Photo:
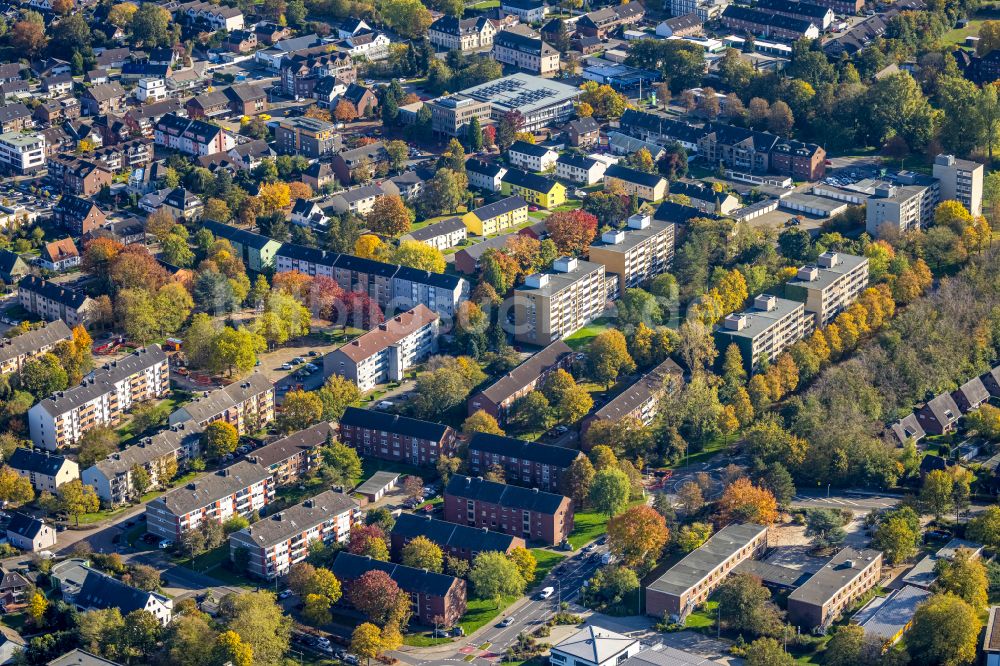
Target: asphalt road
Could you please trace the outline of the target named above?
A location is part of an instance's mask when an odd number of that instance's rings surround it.
[[[835,490],[828,494],[824,491],[800,491],[792,500],[792,507],[805,509],[816,508],[847,509],[854,511],[884,510],[895,506],[902,499],[897,496],[861,493]]]

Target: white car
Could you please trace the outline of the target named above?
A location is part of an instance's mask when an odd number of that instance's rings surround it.
[[[552,586],[548,586],[541,591],[539,595],[539,599],[544,600],[550,598],[554,594],[555,590]]]
[[[498,625],[498,627],[503,628],[509,627],[514,622],[514,618],[512,616],[508,616],[501,621]]]

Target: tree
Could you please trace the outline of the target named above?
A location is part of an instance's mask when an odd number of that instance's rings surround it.
[[[507,556],[514,562],[526,583],[529,584],[534,581],[538,562],[534,554],[526,548],[522,547],[515,547]]]
[[[420,569],[425,569],[439,573],[443,571],[443,554],[439,546],[422,535],[419,535],[407,543],[402,550],[402,561],[404,565]]]
[[[219,618],[229,630],[238,634],[243,644],[250,646],[255,664],[277,664],[281,662],[289,646],[292,622],[291,618],[283,614],[281,607],[277,604],[275,595],[270,592],[260,591],[225,595],[220,604]]]
[[[695,513],[701,509],[705,503],[702,491],[699,485],[693,481],[687,481],[681,485],[678,491],[678,499],[687,514],[691,514]]]
[[[725,490],[719,501],[720,512],[726,521],[747,522],[770,525],[776,522],[778,516],[777,503],[773,495],[770,491],[753,485],[749,479],[741,478],[729,485]]]
[[[830,509],[815,509],[807,512],[806,517],[807,526],[806,535],[813,537],[813,544],[818,548],[826,549],[836,547],[842,544],[846,537],[846,533],[843,528],[843,518],[838,512]]]
[[[436,248],[419,241],[405,240],[399,243],[392,255],[392,262],[399,264],[434,273],[444,273],[446,266],[446,261],[442,252]]]
[[[321,421],[323,414],[323,404],[321,398],[314,392],[308,392],[300,390],[295,390],[287,392],[276,422],[277,429],[283,433],[290,433],[302,430]]]
[[[982,561],[972,550],[965,548],[960,548],[950,561],[945,559],[941,560],[938,566],[939,574],[935,586],[936,590],[954,594],[965,601],[979,613],[985,612],[988,606],[987,579],[986,569]]]
[[[340,99],[335,108],[333,116],[337,121],[346,123],[354,121],[358,116],[357,110],[351,102],[345,99]]]
[[[560,485],[571,498],[578,511],[584,507],[595,475],[594,467],[586,456],[580,456],[571,463],[564,474]]]
[[[515,401],[512,406],[509,421],[521,430],[544,431],[549,429],[554,423],[554,417],[548,400],[541,391],[533,390]]]
[[[610,387],[622,372],[632,372],[635,368],[635,364],[629,353],[624,335],[616,329],[610,329],[596,336],[591,343],[587,359],[589,372],[595,380]]]
[[[29,478],[21,476],[19,473],[5,464],[0,470],[0,500],[18,506],[32,501],[35,496],[34,489]]]
[[[760,579],[748,574],[739,573],[729,576],[718,589],[719,612],[724,624],[731,629],[740,632],[748,632],[757,636],[770,636],[779,635],[782,629],[781,613],[771,600],[771,592],[761,584]]]
[[[380,626],[387,624],[392,618],[399,600],[405,598],[408,602],[408,597],[391,577],[382,570],[369,570],[353,582],[348,589],[348,598],[351,604],[359,611],[367,616],[370,621]]]
[[[760,638],[749,645],[746,651],[745,662],[747,666],[794,666],[797,661],[783,649],[781,643],[772,638]]]
[[[324,385],[316,392],[322,404],[322,420],[328,421],[339,420],[343,415],[347,407],[360,405],[361,391],[354,382],[340,375],[334,374],[328,378]]]
[[[589,496],[590,503],[595,509],[611,518],[622,510],[628,502],[631,492],[631,484],[627,475],[618,468],[605,468],[596,473],[590,487]]]
[[[953,593],[936,594],[918,607],[913,617],[913,624],[907,638],[907,651],[916,664],[926,665],[959,666],[972,663],[976,656],[978,638],[982,624],[974,608]]]
[[[307,593],[303,598],[304,606],[302,612],[305,619],[308,623],[317,626],[325,625],[332,621],[332,616],[330,612],[330,602],[322,595],[311,593]]]
[[[78,443],[79,447],[78,462],[82,468],[86,469],[117,451],[120,443],[120,438],[116,431],[106,426],[97,425],[83,434]]]
[[[607,528],[609,550],[621,559],[623,565],[643,571],[648,571],[654,565],[669,539],[669,532],[665,519],[650,506],[644,504],[631,507],[609,520]]]
[[[968,538],[993,550],[1000,548],[1000,506],[989,506],[982,512],[968,520],[966,534]]]
[[[354,525],[351,529],[347,547],[348,551],[356,555],[368,556],[375,560],[388,561],[389,557],[385,533],[375,525],[362,526]]]
[[[66,370],[61,364],[59,359],[53,353],[44,353],[24,363],[18,382],[22,389],[32,394],[37,400],[41,400],[56,392],[66,389],[68,385],[68,378]]]
[[[221,633],[216,639],[214,650],[216,663],[230,663],[234,666],[250,666],[254,663],[252,646],[245,643],[241,637],[234,631],[230,630]],[[205,643],[200,643],[197,648],[203,648]]]
[[[772,132],[781,135],[788,135],[794,126],[794,118],[791,109],[785,102],[778,100],[770,107],[768,118],[768,129]]]
[[[219,458],[234,451],[237,447],[239,439],[239,433],[233,425],[225,421],[215,421],[206,426],[201,436],[201,447],[211,458]]]
[[[323,473],[333,484],[342,486],[351,485],[362,476],[362,464],[360,458],[355,449],[340,442],[335,441],[321,449],[321,456],[323,463]]]
[[[941,470],[933,470],[925,476],[920,495],[920,499],[927,509],[931,513],[938,519],[952,507],[953,499],[954,478],[947,471]]]
[[[60,485],[57,492],[59,508],[75,518],[78,526],[80,514],[93,513],[100,509],[100,501],[93,487],[89,485],[84,485],[78,478]]]
[[[499,425],[495,417],[482,410],[478,410],[464,420],[462,427],[463,434],[470,437],[475,433],[486,433],[498,435],[505,435],[504,431]]]
[[[387,195],[376,198],[370,213],[365,217],[369,228],[373,231],[387,236],[396,237],[410,230],[412,220],[410,214],[402,200],[398,195]]]
[[[385,143],[384,148],[389,160],[390,168],[394,171],[400,171],[405,167],[409,154],[409,147],[404,141],[396,140],[392,140]]]
[[[507,596],[520,596],[526,587],[526,583],[517,564],[502,553],[491,551],[478,553],[473,561],[468,578],[478,597],[485,599],[493,599],[499,609],[501,598]]]
[[[159,589],[161,584],[161,578],[159,570],[152,566],[141,564],[133,564],[128,567],[127,582],[141,590],[154,591]]]
[[[583,252],[591,243],[596,234],[598,223],[597,217],[590,213],[578,210],[556,212],[546,217],[546,231],[555,244],[561,254],[578,254]]]
[[[681,552],[688,553],[693,551],[705,543],[712,534],[712,527],[710,523],[694,522],[690,524],[682,526],[679,530],[674,533],[674,543]]]
[[[382,652],[382,630],[377,626],[371,623],[363,623],[357,627],[352,634],[351,643],[351,651],[358,656],[365,658],[370,663],[371,658],[377,657]]]
[[[911,522],[901,515],[892,515],[881,522],[874,535],[873,546],[884,553],[888,562],[894,565],[906,560],[915,552],[919,537],[919,529],[914,527]]]
[[[569,373],[562,369],[558,369],[545,378],[542,388],[542,392],[550,403],[553,415],[559,423],[574,423],[579,420],[589,412],[593,405],[593,400],[589,393],[584,387],[578,386],[574,378]]]
[[[11,46],[19,53],[23,53],[29,57],[34,57],[44,50],[48,40],[45,31],[44,25],[40,25],[34,22],[26,21],[17,21],[13,26],[9,38]]]
[[[49,603],[44,594],[40,590],[35,589],[29,598],[27,612],[28,616],[35,627],[40,627],[45,625],[45,616],[48,609]]]

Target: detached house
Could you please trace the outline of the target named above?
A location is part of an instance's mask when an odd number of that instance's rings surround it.
[[[80,478],[79,467],[77,463],[64,456],[54,455],[49,452],[38,449],[21,447],[16,449],[7,463],[10,468],[17,472],[19,476],[28,479],[37,492],[45,492],[56,493],[59,486],[70,481]]]
[[[458,50],[464,52],[491,46],[497,31],[492,21],[485,17],[462,19],[445,15],[430,25],[428,36],[431,44],[443,50]]]
[[[39,259],[39,264],[42,268],[54,272],[62,272],[80,265],[81,259],[79,251],[71,238],[66,238],[48,243],[42,248]]]

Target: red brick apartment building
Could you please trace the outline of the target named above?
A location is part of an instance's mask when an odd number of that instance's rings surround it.
[[[456,442],[456,433],[450,426],[371,410],[348,407],[340,421],[339,426],[341,441],[366,456],[395,461],[400,461],[419,466],[434,465],[441,455],[450,455],[454,453]]]
[[[392,554],[395,559],[399,559],[406,544],[418,536],[423,536],[439,546],[445,554],[471,562],[479,552],[500,552],[506,554],[519,547],[526,547],[525,539],[485,528],[477,528],[404,512],[397,519],[390,533]]]
[[[504,468],[507,481],[514,484],[542,490],[546,492],[557,492],[561,489],[562,476],[574,461],[583,455],[579,450],[524,441],[519,439],[485,433],[477,433],[472,438],[469,444],[467,457],[469,469],[473,474],[486,474],[492,466],[499,465]]]
[[[826,152],[822,147],[816,144],[809,144],[793,140],[782,140],[773,146],[770,158],[772,171],[780,174],[791,176],[793,180],[815,181],[823,179],[825,175]]]
[[[505,421],[509,410],[515,401],[529,393],[542,384],[548,375],[558,369],[569,367],[573,357],[572,349],[562,340],[558,340],[532,356],[520,365],[488,387],[470,397],[468,401],[468,410],[469,416],[480,409],[491,415],[501,423]]]

